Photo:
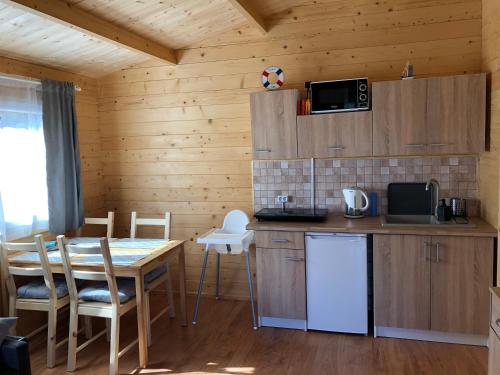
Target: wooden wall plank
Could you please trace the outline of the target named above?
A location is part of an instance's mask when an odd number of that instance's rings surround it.
[[[159,217],[167,210],[172,212],[172,236],[188,240],[186,247],[189,291],[193,292],[197,285],[202,259],[202,247],[195,243],[196,237],[213,226],[221,226],[224,214],[231,209],[240,208],[252,215],[249,93],[262,90],[260,75],[263,69],[271,65],[279,66],[286,72],[285,88],[302,88],[306,80],[322,80],[368,76],[372,81],[398,79],[406,61],[411,60],[419,77],[481,72],[481,0],[388,0],[377,2],[362,0],[324,0],[317,2],[296,0],[297,6],[276,5],[278,13],[265,16],[270,29],[265,37],[246,27],[208,39],[197,46],[178,51],[179,66],[171,67],[154,60],[111,74],[100,81],[98,102],[106,201],[107,208],[117,211],[117,234],[127,235],[131,210],[137,210],[143,216]],[[247,298],[244,264],[236,258],[224,261],[228,279],[223,279],[222,291],[236,298]],[[211,256],[209,274],[213,275],[213,261]],[[213,282],[204,291],[212,293]],[[153,231],[145,231],[144,235],[156,235]]]

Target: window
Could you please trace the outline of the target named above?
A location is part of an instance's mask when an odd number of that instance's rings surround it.
[[[48,230],[48,203],[46,173],[45,163],[46,159],[42,122],[42,102],[41,87],[39,83],[14,79],[0,76],[0,233],[5,241],[29,236],[34,233]]]

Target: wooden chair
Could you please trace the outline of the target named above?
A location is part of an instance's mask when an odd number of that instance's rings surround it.
[[[7,288],[9,300],[9,316],[13,317],[17,315],[17,310],[21,310],[44,311],[48,312],[48,323],[30,333],[25,337],[31,337],[40,332],[48,327],[47,346],[47,367],[52,368],[55,364],[56,349],[67,342],[68,338],[56,344],[56,339],[57,317],[58,311],[68,305],[70,300],[65,280],[54,280],[49,263],[44,241],[42,235],[35,235],[35,243],[2,243],[0,253],[1,257],[2,271],[4,282]],[[37,252],[40,259],[40,267],[24,268],[11,266],[9,262],[9,253],[16,252]],[[21,276],[31,276],[38,277],[38,279],[18,288],[14,279],[14,275]],[[22,298],[18,296],[24,294],[28,294],[37,295],[29,298]]]
[[[107,238],[109,238],[113,237],[114,225],[114,213],[113,211],[109,211],[107,217],[108,218],[84,218],[84,224],[89,225],[106,225],[107,231],[107,235],[106,233]],[[81,232],[81,230],[80,229],[78,233],[79,236]]]
[[[91,244],[85,245],[66,245],[65,236],[61,235],[56,238],[60,252],[68,286],[70,299],[70,318],[68,352],[67,371],[73,372],[76,368],[76,354],[107,333],[106,328],[79,346],[77,345],[78,333],[78,317],[81,315],[85,316],[106,318],[110,320],[111,331],[110,338],[110,361],[109,374],[114,375],[118,373],[119,364],[118,359],[138,343],[138,338],[119,351],[120,317],[137,306],[135,295],[134,279],[117,281],[115,276],[107,238],[101,238],[99,247]],[[102,254],[105,271],[81,271],[73,269],[69,253],[76,254]],[[76,279],[102,282],[95,285],[77,291]],[[120,281],[128,281],[132,282],[133,297],[131,293],[127,294],[125,289],[120,286]]]
[[[106,238],[113,238],[114,228],[114,212],[109,210],[106,218],[88,217],[84,218],[84,225],[106,225]],[[92,319],[89,315],[84,317],[85,327],[85,334],[88,339],[92,337]],[[82,236],[82,228],[77,229],[77,236]],[[108,341],[109,339],[109,329],[108,330]],[[109,328],[109,321],[107,323]]]
[[[145,285],[147,286],[145,303],[148,331],[148,346],[151,346],[151,325],[163,315],[168,312],[170,318],[175,318],[175,311],[170,268],[168,262],[165,266],[159,267],[145,275]],[[136,238],[137,230],[137,226],[160,226],[164,227],[164,240],[170,240],[171,212],[166,212],[164,218],[160,219],[156,218],[137,218],[137,212],[131,212],[131,223],[130,236],[133,240]],[[151,319],[150,310],[150,294],[152,290],[163,284],[165,283],[167,294],[167,307],[163,309],[155,316]]]

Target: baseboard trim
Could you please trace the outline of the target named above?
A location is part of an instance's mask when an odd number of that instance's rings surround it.
[[[302,330],[307,331],[307,321],[305,320],[290,319],[282,318],[269,317],[259,316],[259,327],[269,327],[284,328]]]
[[[468,345],[481,346],[488,346],[488,336],[454,333],[435,331],[408,329],[388,327],[378,326],[374,326],[374,337],[386,337],[424,341],[440,342],[447,343]]]

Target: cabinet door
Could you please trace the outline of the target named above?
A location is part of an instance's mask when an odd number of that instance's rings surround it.
[[[423,155],[427,150],[426,119],[426,111],[427,79],[410,80],[379,82],[374,83],[372,89],[373,135],[373,152],[375,156],[410,155]]]
[[[257,248],[256,258],[257,268],[258,304],[260,316],[292,319],[305,320],[306,316],[305,267],[305,257],[304,250],[277,249]]]
[[[496,334],[494,330],[490,328],[489,345],[489,350],[488,371],[488,375],[496,375],[500,374],[500,338]]]
[[[466,75],[445,77],[429,78],[427,85],[427,138],[430,153],[435,154],[466,153],[478,153],[484,151],[485,141],[486,81],[486,77],[483,73],[473,75]]]
[[[379,326],[415,329],[430,329],[430,266],[429,255],[431,238],[426,236],[400,235],[374,235],[373,240],[374,295],[374,313],[375,325]]]
[[[364,111],[362,112],[357,112],[302,116],[298,117],[297,122],[298,146],[298,152],[299,158],[307,158],[314,157],[318,158],[333,157],[360,157],[372,155],[372,111]]]
[[[493,239],[489,238],[441,236],[432,238],[431,294],[431,330],[470,334],[488,335],[490,307],[490,298],[489,289],[492,285],[493,279]]]
[[[297,106],[298,90],[279,90],[281,91],[252,93],[251,96],[251,113],[252,133],[253,151],[254,159],[288,159],[297,158],[296,106]]]

